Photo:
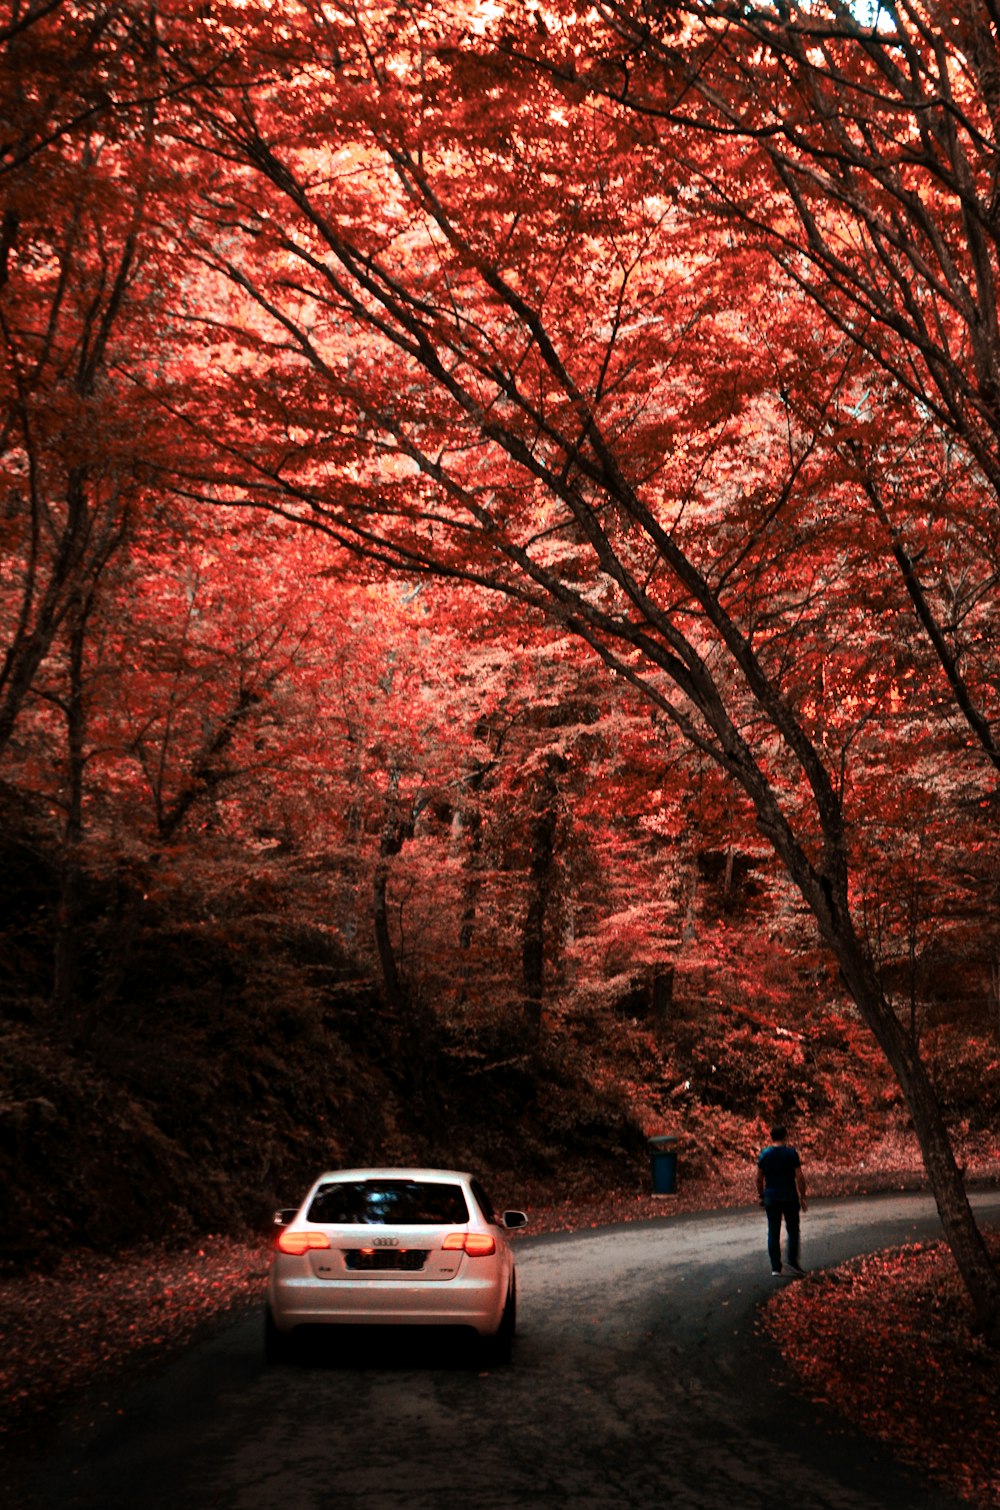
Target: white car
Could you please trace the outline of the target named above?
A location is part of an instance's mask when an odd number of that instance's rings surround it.
[[[495,1362],[509,1359],[516,1321],[516,1277],[514,1256],[506,1233],[527,1223],[524,1212],[507,1210],[499,1217],[478,1180],[466,1172],[434,1169],[376,1168],[331,1171],[319,1176],[297,1211],[279,1212],[274,1220],[282,1227],[275,1244],[269,1275],[264,1349],[270,1362],[286,1357],[295,1328],[320,1325],[446,1325],[473,1329]]]

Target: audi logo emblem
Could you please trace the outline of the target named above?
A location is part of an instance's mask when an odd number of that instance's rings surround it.
[[[373,1246],[377,1248],[399,1247],[399,1239],[395,1237],[376,1237],[373,1241]]]

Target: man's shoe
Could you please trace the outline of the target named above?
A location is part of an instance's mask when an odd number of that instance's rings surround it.
[[[771,1271],[772,1276],[781,1277],[782,1273],[782,1269],[779,1267],[777,1268],[773,1268]]]
[[[786,1265],[787,1269],[795,1276],[804,1277],[806,1272],[806,1271],[796,1264],[789,1261]]]

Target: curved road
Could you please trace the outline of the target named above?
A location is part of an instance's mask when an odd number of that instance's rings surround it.
[[[391,1510],[440,1510],[465,1504],[484,1510],[520,1507],[680,1507],[685,1510],[768,1510],[785,1501],[820,1510],[955,1510],[959,1503],[896,1464],[888,1453],[838,1426],[836,1419],[795,1399],[776,1353],[754,1330],[754,1312],[775,1286],[765,1258],[763,1214],[756,1210],[679,1216],[571,1235],[526,1237],[517,1244],[521,1294],[519,1333],[512,1366],[486,1371],[466,1349],[444,1341],[352,1334],[288,1367],[264,1369],[259,1318],[243,1320],[182,1355],[119,1400],[89,1401],[53,1424],[37,1461],[6,1472],[5,1504],[28,1510],[283,1510]],[[804,1222],[803,1260],[814,1269],[861,1252],[935,1235],[940,1227],[928,1196],[903,1195],[813,1203]],[[1000,1218],[1000,1194],[975,1197],[984,1217]]]

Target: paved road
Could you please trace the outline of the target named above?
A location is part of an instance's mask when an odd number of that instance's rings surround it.
[[[522,1312],[513,1365],[488,1372],[461,1346],[386,1337],[320,1352],[290,1367],[263,1368],[259,1319],[241,1321],[177,1359],[119,1401],[91,1402],[55,1423],[35,1468],[7,1479],[8,1503],[40,1510],[348,1510],[552,1507],[718,1510],[768,1510],[785,1501],[822,1510],[957,1510],[957,1503],[783,1388],[780,1360],[753,1328],[755,1309],[775,1286],[766,1262],[762,1214],[754,1210],[685,1216],[565,1236],[524,1237],[518,1244]],[[909,1195],[812,1204],[804,1230],[804,1261],[815,1269],[859,1252],[936,1234],[938,1222],[927,1197]],[[1000,1218],[1000,1196],[979,1196],[984,1214]]]

